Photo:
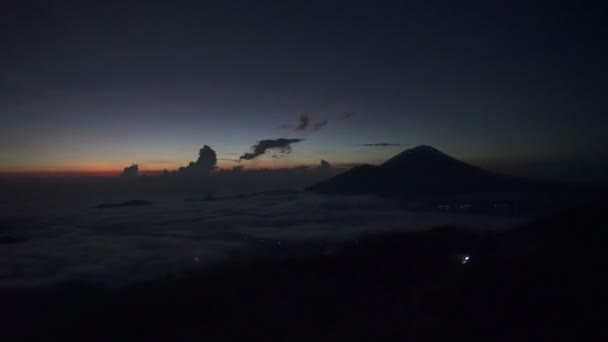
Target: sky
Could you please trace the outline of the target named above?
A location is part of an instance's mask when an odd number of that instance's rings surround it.
[[[0,172],[110,172],[137,162],[143,170],[174,169],[196,159],[198,151],[205,143],[217,151],[220,167],[229,168],[258,141],[266,139],[304,139],[277,160],[270,153],[240,163],[247,168],[317,165],[321,159],[338,164],[378,163],[411,146],[427,144],[453,156],[482,164],[572,165],[606,163],[607,149],[603,140],[608,125],[605,96],[608,67],[606,8],[579,2],[564,4],[558,2],[348,1],[275,1],[111,2],[18,2],[2,5],[0,25]],[[363,146],[382,142],[389,146]]]

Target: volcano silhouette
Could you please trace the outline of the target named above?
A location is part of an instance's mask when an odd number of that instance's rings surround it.
[[[312,186],[308,189],[316,192],[330,194],[374,194],[392,196],[427,196],[473,193],[526,191],[535,186],[532,182],[492,172],[473,166],[449,156],[430,146],[421,145],[404,151],[378,166],[366,165],[359,166],[325,181]]]

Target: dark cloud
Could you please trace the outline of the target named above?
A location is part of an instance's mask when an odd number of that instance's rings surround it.
[[[139,176],[139,172],[138,165],[136,164],[132,164],[132,165],[123,169],[123,173],[119,176],[121,177],[128,178],[132,178],[137,177]]]
[[[320,164],[316,169],[317,172],[324,174],[328,174],[332,172],[332,168],[330,163],[325,160],[321,160],[320,163]]]
[[[373,147],[382,147],[399,146],[406,146],[410,144],[405,144],[387,143],[371,143],[367,144],[358,145],[356,146]]]
[[[316,131],[322,128],[328,123],[327,119],[320,121],[316,122],[312,122],[310,118],[307,114],[301,114],[298,123],[295,125],[287,124],[280,127],[289,129],[295,131]]]
[[[310,130],[313,131],[317,131],[327,124],[328,122],[328,120],[322,120],[324,121],[317,122],[313,124]]]
[[[208,145],[204,145],[203,149],[199,149],[199,157],[196,163],[198,167],[204,170],[208,170],[209,172],[216,168],[217,160],[216,154],[214,150],[209,147]]]
[[[199,150],[199,157],[196,162],[190,162],[188,166],[179,168],[178,173],[186,175],[207,175],[217,168],[217,159],[215,151],[207,145],[203,145],[205,146]]]
[[[345,112],[340,115],[339,115],[338,119],[341,120],[346,120],[354,116],[356,114],[353,112]]]
[[[239,157],[240,160],[251,160],[259,156],[264,154],[267,150],[273,150],[278,153],[274,155],[281,154],[287,154],[291,152],[291,144],[297,143],[303,141],[303,139],[290,139],[281,138],[277,139],[271,139],[261,140],[256,144],[251,147],[252,152],[245,153]]]
[[[306,130],[309,126],[310,122],[310,118],[307,115],[303,114],[301,116],[300,114],[299,122],[295,128],[296,131],[301,131]]]

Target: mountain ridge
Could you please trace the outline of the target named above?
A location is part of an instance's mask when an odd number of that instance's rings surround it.
[[[403,151],[378,166],[368,165],[361,165],[325,181],[311,186],[309,190],[320,193],[331,194],[372,194],[392,196],[407,196],[450,195],[472,193],[503,192],[525,191],[536,186],[534,182],[485,170],[452,157],[431,146],[421,145]]]

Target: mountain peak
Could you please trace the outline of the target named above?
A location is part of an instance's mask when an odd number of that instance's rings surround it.
[[[448,159],[453,160],[455,159],[443,153],[435,148],[431,146],[425,145],[420,145],[415,147],[405,150],[382,164],[383,167],[391,167],[413,159]]]
[[[428,145],[420,145],[416,146],[405,151],[419,151],[436,152],[440,152],[440,151],[433,147]]]
[[[359,194],[375,194],[397,196],[424,196],[470,193],[511,190],[513,183],[507,183],[505,177],[492,173],[449,156],[430,146],[422,145],[405,150],[377,167],[355,168],[311,187],[312,190],[324,193]]]

